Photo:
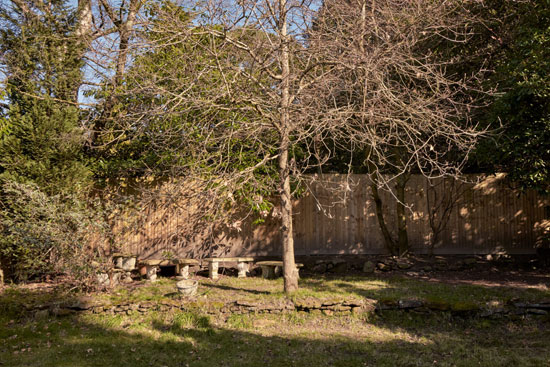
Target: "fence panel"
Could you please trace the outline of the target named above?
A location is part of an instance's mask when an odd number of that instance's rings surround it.
[[[471,254],[504,251],[513,254],[533,254],[543,231],[547,230],[550,210],[550,200],[531,191],[522,194],[510,188],[504,175],[500,174],[495,176],[479,177],[479,183],[460,183],[442,179],[429,181],[424,176],[414,175],[409,179],[406,189],[407,220],[409,243],[415,253],[428,253],[433,233],[430,227],[430,209],[438,202],[454,202],[450,209],[448,221],[439,234],[433,252],[441,254]],[[385,247],[375,212],[367,175],[325,175],[310,183],[310,190],[294,202],[295,215],[294,220],[296,255],[323,254],[370,254],[385,253]],[[175,207],[157,207],[152,204],[144,210],[146,220],[134,231],[115,234],[127,249],[144,257],[158,257],[169,251],[172,255],[198,257],[227,255],[276,256],[280,254],[279,220],[274,216],[268,216],[264,224],[254,224],[251,219],[244,220],[240,226],[229,226],[215,229],[190,225],[191,207],[182,202]],[[383,203],[383,210],[388,228],[395,235],[395,215],[396,201],[391,192],[380,190]],[[443,212],[441,208],[435,212],[440,218]]]

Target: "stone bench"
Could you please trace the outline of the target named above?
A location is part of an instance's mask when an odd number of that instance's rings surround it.
[[[135,269],[138,255],[134,254],[115,253],[114,252],[112,256],[114,267],[117,269],[121,269],[125,271],[131,271]]]
[[[206,258],[202,260],[208,263],[209,273],[209,278],[213,280],[218,279],[218,273],[219,263],[232,262],[237,262],[238,274],[239,278],[246,278],[246,273],[248,269],[248,263],[253,262],[255,258],[249,257],[217,257],[215,258]]]
[[[262,268],[262,277],[268,279],[272,279],[281,274],[283,267],[283,261],[260,261],[255,263]],[[303,267],[303,264],[299,263],[296,263],[296,271],[299,276],[299,268]]]
[[[199,265],[198,260],[185,258],[186,259],[171,259],[167,260],[155,259],[140,260],[139,263],[140,267],[145,267],[146,276],[148,280],[156,280],[156,274],[159,268],[165,266],[175,266],[175,270],[176,274],[181,276],[185,279],[189,279],[189,266],[194,265]]]

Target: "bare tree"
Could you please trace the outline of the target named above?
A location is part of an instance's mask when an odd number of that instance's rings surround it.
[[[361,147],[363,152],[361,159],[371,178],[371,188],[381,229],[388,249],[392,254],[405,254],[408,249],[406,216],[405,187],[410,173],[420,173],[428,177],[458,177],[477,140],[483,133],[469,118],[471,112],[479,103],[474,97],[484,72],[482,68],[468,69],[459,51],[473,35],[473,28],[478,22],[466,7],[474,2],[409,0],[337,0],[325,2],[316,23],[315,31],[311,38],[313,43],[322,44],[323,60],[333,65],[330,77],[315,85],[310,93],[327,97],[318,107],[325,111],[326,118],[347,120],[346,124],[334,132],[337,140],[347,141],[347,146]],[[378,191],[381,187],[391,191],[397,200],[397,239],[392,236],[386,225],[381,207],[382,203]]]
[[[105,88],[105,82],[114,88],[121,83],[125,68],[129,61],[128,54],[135,28],[139,27],[138,17],[144,2],[140,0],[135,0],[116,2],[109,0],[78,0],[74,14],[75,18],[73,31],[70,37],[74,39],[79,50],[75,55],[85,63],[85,73],[84,78],[73,86],[74,91],[69,98],[59,101],[82,106],[95,107],[95,103],[86,103],[79,99],[79,91],[82,84],[96,88]],[[6,7],[13,6],[19,8],[26,19],[38,19],[42,17],[52,17],[52,1],[21,0],[2,0],[1,5]]]
[[[453,45],[467,42],[470,32],[467,14],[458,2],[440,1],[357,0],[325,2],[323,6],[304,0],[260,0],[230,1],[209,0],[197,3],[162,3],[139,32],[140,47],[132,55],[132,66],[127,70],[119,100],[124,102],[115,121],[126,136],[144,140],[158,154],[156,158],[164,173],[201,183],[203,200],[219,201],[218,209],[245,202],[263,212],[274,191],[280,215],[285,291],[292,292],[297,288],[292,221],[292,179],[299,183],[303,173],[322,166],[338,151],[346,151],[351,161],[363,159],[373,181],[373,196],[380,187],[391,188],[397,181],[398,240],[393,240],[390,250],[402,254],[407,250],[404,188],[410,172],[420,172],[429,177],[458,175],[480,132],[467,119],[467,111],[475,105],[466,93],[480,74],[457,75],[454,68],[460,60],[451,58]]]
[[[158,8],[148,28],[140,35],[146,44],[135,57],[135,62],[127,77],[126,99],[135,96],[123,120],[127,130],[140,131],[150,139],[151,145],[170,158],[169,170],[172,175],[200,181],[212,200],[225,199],[226,203],[246,201],[252,207],[266,209],[265,203],[276,193],[277,214],[281,220],[281,229],[285,292],[297,290],[298,280],[294,257],[292,197],[291,177],[298,180],[303,172],[320,159],[313,159],[323,141],[324,127],[316,124],[313,117],[315,105],[302,96],[309,87],[329,72],[308,45],[307,36],[315,7],[312,1],[276,0],[215,1],[197,3],[165,4]]]
[[[103,147],[113,142],[111,136],[103,134],[106,125],[116,118],[114,111],[117,101],[114,91],[122,82],[124,73],[129,62],[130,49],[133,45],[133,40],[136,30],[142,25],[139,16],[145,1],[139,0],[133,0],[116,2],[109,0],[80,0],[78,4],[79,23],[75,33],[84,46],[86,64],[85,93],[94,95],[94,106],[99,114],[90,114],[91,120],[84,123],[88,129],[90,146],[96,147]]]

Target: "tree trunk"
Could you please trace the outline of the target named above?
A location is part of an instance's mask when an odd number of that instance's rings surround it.
[[[405,187],[407,182],[409,178],[409,174],[405,173],[397,177],[396,186],[396,196],[397,200],[396,207],[397,224],[398,236],[397,244],[399,256],[404,256],[409,250],[408,238],[407,231],[406,210],[405,203]]]
[[[281,229],[282,235],[283,263],[284,293],[291,293],[298,289],[298,276],[295,263],[294,252],[293,223],[292,215],[293,213],[291,197],[290,179],[288,163],[288,140],[284,138],[281,146],[279,160],[280,190],[280,202],[282,227]]]
[[[97,141],[101,135],[106,126],[108,121],[116,118],[113,115],[113,108],[117,101],[116,93],[116,89],[122,84],[126,65],[128,61],[128,55],[130,43],[130,38],[134,29],[136,18],[142,4],[141,0],[130,0],[126,18],[124,19],[122,13],[116,15],[114,11],[107,2],[102,2],[111,20],[115,25],[119,34],[119,41],[115,64],[115,74],[110,84],[111,94],[106,97],[100,119],[96,120],[90,139],[92,146],[96,145]]]
[[[388,229],[384,218],[383,209],[383,204],[381,198],[379,194],[378,186],[378,182],[376,174],[376,166],[369,160],[371,152],[368,148],[366,152],[366,157],[365,161],[367,166],[369,177],[371,182],[370,186],[372,193],[373,200],[375,204],[375,211],[377,218],[383,237],[384,241],[384,245],[391,255],[397,255],[397,245],[391,234]]]
[[[79,41],[85,44],[85,46],[88,46],[88,38],[92,30],[93,17],[92,12],[91,4],[91,0],[78,0],[78,7],[77,16],[78,20],[76,32],[76,36],[78,37]]]
[[[119,48],[116,65],[115,79],[115,83],[114,87],[117,87],[122,84],[126,64],[128,57],[129,40],[134,27],[135,20],[141,4],[140,0],[131,0],[126,21],[123,22],[119,28],[119,35],[120,37]],[[122,19],[119,20],[122,22]]]
[[[439,240],[439,233],[434,231],[432,227],[432,235],[430,238],[428,253],[429,258],[434,256],[434,250],[436,245]]]
[[[290,176],[289,164],[288,160],[290,141],[290,132],[291,134],[290,122],[290,55],[287,30],[287,17],[286,0],[279,0],[279,33],[282,44],[280,57],[281,67],[281,87],[280,124],[279,128],[280,132],[279,166],[280,186],[280,192],[282,223],[283,267],[284,289],[285,293],[291,293],[298,289],[298,276],[295,263],[294,252],[294,245],[292,216],[293,212],[291,199]]]
[[[77,27],[75,33],[77,40],[77,44],[80,50],[79,49],[78,59],[81,60],[84,58],[86,52],[89,48],[90,44],[90,36],[92,31],[93,19],[91,3],[91,0],[78,0],[77,17]],[[72,87],[72,98],[73,102],[78,103],[80,87],[81,89],[82,79]]]
[[[429,223],[431,231],[428,253],[430,257],[434,257],[434,250],[437,243],[439,239],[440,227],[442,222],[436,223],[437,207],[438,199],[437,192],[434,186],[430,181],[431,180],[426,180],[425,190],[426,194],[426,203]],[[434,198],[433,203],[430,199],[432,193]]]
[[[380,197],[376,180],[375,180],[371,174],[371,185],[370,185],[375,206],[375,210],[378,221],[383,237],[386,249],[393,255],[397,255],[397,248],[396,244],[389,231],[385,222],[383,211],[383,206],[382,201]]]

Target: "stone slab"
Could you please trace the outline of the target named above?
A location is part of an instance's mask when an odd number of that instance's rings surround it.
[[[198,260],[192,259],[183,258],[181,259],[148,259],[140,260],[139,263],[140,265],[155,266],[164,266],[187,265],[197,265],[199,264]]]
[[[206,258],[202,259],[203,261],[210,262],[253,262],[255,258],[251,257],[217,257],[213,258]]]
[[[261,261],[254,263],[259,266],[278,266],[282,267],[283,266],[283,262],[281,261]],[[305,266],[301,263],[297,263],[294,265],[299,268]]]

